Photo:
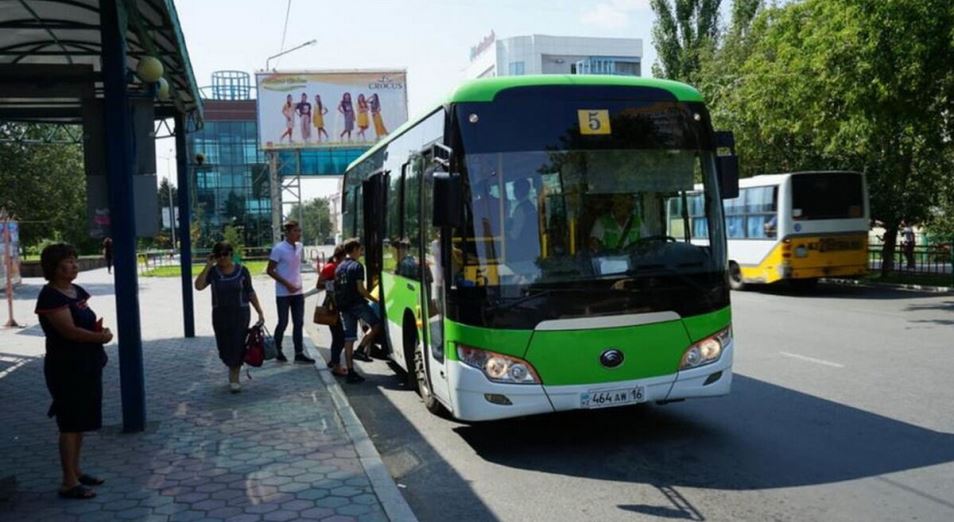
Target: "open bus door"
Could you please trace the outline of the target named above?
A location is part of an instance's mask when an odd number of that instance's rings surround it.
[[[440,226],[434,222],[435,188],[434,178],[443,174],[441,163],[434,161],[435,155],[433,151],[425,151],[425,157],[429,160],[423,163],[422,212],[423,216],[422,225],[421,257],[424,261],[423,268],[422,317],[424,341],[421,345],[423,349],[415,358],[415,366],[423,365],[423,368],[418,368],[419,376],[422,369],[427,378],[426,384],[419,381],[419,386],[425,384],[429,385],[429,390],[422,390],[421,395],[428,409],[434,411],[441,407],[434,401],[435,397],[445,404],[450,404],[450,392],[447,376],[444,337],[444,319],[446,307],[445,269],[446,261],[445,257],[450,251],[450,228]],[[434,395],[429,397],[428,392]]]
[[[381,289],[381,276],[383,264],[383,256],[384,238],[386,233],[385,224],[386,209],[387,173],[380,170],[362,183],[362,207],[364,228],[361,240],[365,250],[366,285],[369,291],[383,302],[383,289]],[[381,345],[386,351],[387,323],[383,316],[384,312],[383,305],[378,308],[382,316],[382,331],[375,343]]]

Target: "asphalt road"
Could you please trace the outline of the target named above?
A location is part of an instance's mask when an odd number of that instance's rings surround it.
[[[823,286],[805,294],[779,290],[734,292],[732,296],[736,340],[735,379],[731,396],[657,406],[559,414],[473,425],[458,423],[428,414],[415,393],[406,389],[385,362],[358,363],[369,379],[365,384],[345,386],[350,400],[415,513],[423,521],[469,520],[822,520],[954,520],[954,361],[954,296],[871,289]]]

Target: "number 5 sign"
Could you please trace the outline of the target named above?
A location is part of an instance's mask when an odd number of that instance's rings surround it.
[[[581,135],[606,135],[611,134],[611,128],[608,110],[577,110],[580,128]]]

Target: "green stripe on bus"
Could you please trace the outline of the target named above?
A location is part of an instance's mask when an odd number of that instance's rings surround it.
[[[444,324],[445,332],[445,352],[448,359],[453,360],[458,360],[455,344],[460,343],[476,348],[488,350],[503,354],[523,358],[533,332],[529,330],[516,330],[485,328],[460,324],[446,319]]]
[[[680,102],[702,102],[703,98],[699,91],[686,84],[669,80],[626,76],[592,75],[530,75],[526,76],[500,77],[475,80],[463,84],[448,98],[448,103],[485,102],[493,101],[499,92],[511,88],[541,86],[612,86],[657,88],[670,92]]]
[[[731,311],[730,307],[724,307],[726,308],[710,313],[686,318],[682,319],[691,342],[696,342],[723,329],[731,324]]]

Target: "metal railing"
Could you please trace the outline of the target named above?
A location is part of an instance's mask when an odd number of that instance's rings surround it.
[[[910,260],[902,245],[897,245],[894,255],[894,271],[924,274],[951,274],[953,262],[951,248],[951,243],[938,243],[926,245],[916,245],[913,249]],[[869,269],[873,271],[880,271],[883,261],[881,244],[870,244],[868,249]]]

